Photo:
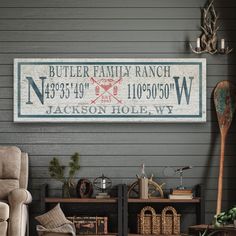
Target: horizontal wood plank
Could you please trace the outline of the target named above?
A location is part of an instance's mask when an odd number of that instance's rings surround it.
[[[93,53],[91,54],[110,53],[118,53],[122,54],[129,53],[134,53],[138,54],[145,53],[173,54],[172,57],[174,57],[174,54],[179,54],[179,50],[183,52],[183,55],[188,54],[192,54],[190,49],[188,40],[185,42],[135,42],[137,43],[129,42],[115,42],[111,43],[103,42],[29,42],[2,42],[0,45],[0,51],[3,53],[24,54],[45,54],[45,53],[49,54],[51,53],[60,55],[61,54],[80,54],[78,53],[86,54]],[[231,43],[230,46],[234,47],[236,43]],[[235,55],[235,52],[232,52],[231,55]]]
[[[98,1],[94,0],[89,0],[85,1],[81,0],[77,0],[63,1],[64,0],[57,1],[53,0],[51,1],[43,0],[35,2],[28,0],[21,0],[20,2],[16,0],[9,1],[7,0],[2,0],[1,7],[26,7],[24,8],[31,7],[55,7],[59,8],[59,7],[63,8],[70,7],[74,8],[77,7],[103,7],[101,8],[111,7],[157,7],[182,8],[195,7],[199,8],[205,5],[205,1],[203,0],[193,1],[195,0],[157,0],[159,1],[151,0],[147,0],[144,2],[141,0],[122,0],[118,1],[114,0],[102,0]],[[231,0],[224,0],[223,5],[220,0],[216,0],[214,4],[218,7],[236,7],[235,1]]]
[[[45,155],[70,155],[78,151],[83,155],[85,153],[88,155],[144,155],[156,155],[157,153],[160,155],[206,155],[210,153],[212,155],[218,155],[220,150],[220,145],[215,145],[210,148],[208,144],[189,144],[187,149],[185,144],[130,144],[102,144],[98,145],[82,144],[45,144],[23,144],[19,145],[16,143],[12,143],[12,145],[18,145],[22,150],[34,155],[38,154]],[[226,147],[226,155],[234,155],[235,151],[235,145],[228,144]]]
[[[207,62],[207,65],[232,65],[236,64],[235,60],[236,56],[235,54],[230,54],[230,56],[222,55],[215,57],[210,56],[212,55],[207,54],[197,55],[188,51],[179,52],[174,54],[162,53],[154,52],[156,51],[150,52],[122,52],[124,53],[118,52],[106,52],[104,51],[99,54],[93,53],[85,53],[79,52],[65,53],[67,52],[61,53],[56,52],[52,53],[48,52],[38,54],[33,52],[11,53],[6,53],[0,52],[0,65],[12,65],[14,58],[58,58],[56,57],[63,58],[113,58],[117,57],[128,58],[200,58],[206,58]],[[2,76],[3,77],[0,73],[0,80]],[[215,74],[214,77],[218,77]]]
[[[141,163],[145,163],[145,167],[151,167],[155,165],[159,167],[166,167],[168,162],[169,167],[177,168],[177,163],[184,163],[184,165],[196,167],[204,167],[209,170],[212,167],[219,167],[219,155],[214,156],[202,155],[171,155],[159,155],[159,152],[154,155],[150,155],[146,154],[145,156],[139,155],[113,155],[94,155],[90,156],[88,155],[84,155],[80,157],[80,163],[81,167],[92,167],[90,168],[99,167],[103,167],[104,165],[107,167],[118,167],[122,168],[125,162],[125,167],[137,167],[137,171],[140,167]],[[30,163],[29,163],[31,167],[47,167],[49,162],[53,159],[54,155],[48,156],[44,156],[40,155],[30,155]],[[236,166],[236,161],[234,157],[227,155],[225,158],[225,166],[232,167]],[[59,161],[62,165],[67,166],[70,159],[70,155],[66,156],[59,155],[57,157]]]
[[[2,19],[0,23],[0,30],[13,31],[45,31],[43,30],[51,31],[65,31],[63,32],[72,31],[93,31],[97,32],[102,31],[133,31],[161,31],[159,30],[168,31],[187,31],[185,30],[192,31],[200,30],[200,24],[201,24],[199,19],[157,19],[159,20],[151,19],[142,20],[138,19],[95,19],[97,20],[89,19],[59,19],[55,20],[51,19],[40,19],[42,20],[34,19],[32,22],[32,19],[17,19],[6,20]],[[220,30],[223,31],[236,29],[236,20],[229,20],[225,19],[222,23]]]
[[[21,7],[20,11],[16,8],[0,8],[0,19],[36,19],[86,19],[108,19],[106,18],[115,19],[132,19],[136,18],[143,19],[181,19],[185,18],[190,19],[200,19],[201,13],[199,7],[191,7],[184,11],[184,9],[180,7],[173,10],[167,7],[161,8],[159,7],[125,8],[122,7],[118,8],[109,7],[105,8],[95,8],[91,7],[85,8],[47,8],[33,7],[29,9]],[[220,11],[221,19],[235,19],[234,8],[228,7],[230,8],[221,8]]]
[[[119,145],[125,144],[134,145],[139,144],[143,145],[168,144],[190,144],[194,145],[205,144],[220,145],[220,135],[215,135],[214,140],[211,133],[195,133],[194,136],[191,132],[179,133],[167,133],[163,132],[161,135],[157,132],[158,133],[153,133],[143,132],[142,135],[137,135],[137,133],[118,133],[85,133],[81,135],[77,133],[43,133],[35,133],[32,138],[32,133],[9,133],[5,132],[3,137],[0,137],[0,143],[5,144],[15,143],[19,144],[25,144],[44,145],[49,143],[52,144],[57,144],[74,145],[78,144],[85,145],[110,145],[114,144]],[[228,136],[227,143],[229,145],[236,145],[236,134],[231,132]]]
[[[81,31],[75,31],[71,30],[63,31],[62,30],[58,31],[54,30],[46,31],[23,31],[25,30],[17,31],[1,31],[0,38],[0,42],[114,42],[112,43],[119,42],[186,42],[186,37],[195,46],[197,37],[201,34],[200,30],[194,30],[186,32],[186,30],[179,31],[173,30],[165,31],[167,30],[144,30],[146,31],[115,30],[105,30]],[[234,34],[234,31],[219,31],[219,37],[222,38],[229,37],[227,42],[231,44],[231,40],[235,40],[234,38],[229,36]]]
[[[82,167],[77,174],[81,177],[95,178],[103,173],[106,176],[108,176],[113,179],[117,178],[122,179],[122,178],[126,179],[133,178],[140,172],[140,167],[121,166],[106,167],[104,162],[103,166],[97,167]],[[219,167],[199,167],[195,166],[192,170],[185,171],[184,176],[186,178],[200,178],[198,179],[205,178],[218,178]],[[154,163],[150,166],[146,167],[146,172],[148,176],[154,175],[157,179],[161,178],[162,180],[169,179],[179,179],[179,174],[167,176],[165,174],[165,166],[160,167],[158,163],[158,157]],[[50,178],[48,167],[31,167],[30,177],[39,178],[43,179],[46,178]],[[226,166],[224,176],[226,178],[232,178],[236,179],[235,166]],[[67,167],[64,175],[68,177],[68,169]],[[176,169],[182,166],[174,166],[173,169]],[[91,174],[91,168],[94,169]],[[141,166],[142,163],[137,163]]]

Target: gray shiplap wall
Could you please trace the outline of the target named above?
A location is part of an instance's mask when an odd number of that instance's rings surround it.
[[[167,189],[178,185],[178,178],[166,178],[163,174],[164,166],[174,166],[193,165],[194,169],[185,173],[185,184],[191,186],[202,182],[206,184],[206,215],[208,223],[215,211],[216,201],[219,151],[220,145],[219,134],[211,94],[216,82],[225,79],[233,80],[236,75],[235,63],[235,52],[227,56],[215,56],[203,55],[207,60],[207,123],[201,124],[81,124],[13,124],[13,59],[22,57],[49,58],[59,57],[68,58],[90,57],[107,58],[132,58],[143,57],[148,58],[197,57],[189,51],[188,41],[195,41],[200,32],[200,8],[205,4],[205,0],[50,0],[0,0],[0,145],[17,145],[24,151],[28,152],[30,156],[30,187],[34,200],[31,211],[32,216],[38,213],[39,188],[42,183],[50,183],[51,195],[60,195],[60,183],[50,179],[48,173],[48,164],[53,156],[58,156],[61,161],[66,164],[71,154],[77,151],[81,154],[81,169],[77,178],[84,176],[92,179],[102,173],[112,178],[114,183],[132,183],[142,161],[146,163],[148,173],[154,173],[160,182],[165,182]],[[227,145],[225,169],[223,207],[226,208],[235,203],[236,197],[235,179],[236,160],[235,153],[236,124],[232,125]],[[221,27],[218,35],[227,39],[232,47],[236,48],[235,34],[236,26],[236,2],[232,0],[216,0],[215,4],[220,15],[220,21]]]

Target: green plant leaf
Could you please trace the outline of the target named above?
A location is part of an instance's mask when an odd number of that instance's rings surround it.
[[[75,176],[76,173],[80,168],[79,162],[80,158],[79,153],[76,153],[71,156],[71,160],[68,165],[69,165],[69,170],[68,177],[65,177],[65,166],[61,166],[59,160],[55,157],[50,161],[49,166],[49,173],[51,177],[64,183],[68,183],[69,185],[73,185],[73,181],[72,180]]]
[[[64,182],[65,179],[64,174],[65,167],[60,165],[60,164],[58,159],[54,157],[50,162],[49,165],[49,173],[51,177],[58,180],[62,182]]]

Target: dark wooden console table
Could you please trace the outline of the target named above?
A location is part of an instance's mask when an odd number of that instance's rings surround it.
[[[203,189],[201,185],[197,185],[195,189],[195,198],[187,200],[178,199],[156,198],[147,199],[143,199],[127,198],[127,185],[117,185],[117,196],[114,198],[103,199],[89,198],[57,198],[48,196],[48,185],[43,185],[41,191],[41,209],[42,213],[48,210],[58,203],[60,203],[63,210],[65,214],[69,216],[73,215],[83,215],[88,214],[92,216],[98,215],[103,216],[107,215],[110,220],[109,227],[109,234],[111,231],[111,235],[124,236],[138,236],[136,231],[137,227],[137,215],[142,207],[146,205],[150,205],[154,207],[163,207],[167,205],[171,205],[175,207],[182,208],[188,205],[192,206],[195,210],[196,218],[196,223],[199,224],[204,223],[205,219],[205,209]],[[132,211],[135,209],[135,212]]]

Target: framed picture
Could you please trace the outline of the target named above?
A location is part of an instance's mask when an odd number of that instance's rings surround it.
[[[177,59],[15,59],[14,64],[14,121],[18,122],[206,122],[206,59]]]

